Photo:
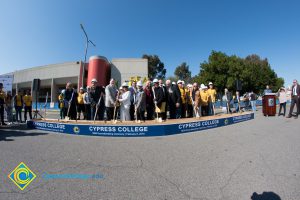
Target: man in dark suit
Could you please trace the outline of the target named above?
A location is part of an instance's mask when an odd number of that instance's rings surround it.
[[[169,80],[167,80],[166,83],[166,90],[167,96],[166,94],[167,100],[166,98],[170,117],[170,119],[176,119],[176,112],[179,107],[180,109],[181,99],[181,95],[179,90],[176,84],[175,85],[171,85],[171,81]]]
[[[300,86],[297,81],[298,80],[294,80],[293,83],[291,94],[291,105],[289,115],[288,114],[287,118],[291,118],[292,116],[293,111],[295,104],[297,108],[295,119],[299,118],[298,117],[298,116],[300,109]]]

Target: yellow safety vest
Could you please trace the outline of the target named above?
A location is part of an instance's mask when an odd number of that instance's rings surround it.
[[[207,92],[210,98],[210,101],[214,103],[216,100],[216,94],[217,94],[215,89],[208,89]]]
[[[64,103],[63,99],[64,101],[64,97],[61,93],[58,97],[59,103],[59,108],[63,108],[64,107]]]
[[[0,103],[3,104],[4,104],[6,96],[6,95],[4,91],[1,91],[0,94]]]
[[[22,99],[21,95],[16,95],[15,99],[16,97],[16,105],[14,106],[21,106],[19,107],[23,106],[22,103]]]
[[[208,100],[209,96],[207,92],[202,90],[200,92],[201,101],[201,105],[203,106],[207,106],[208,104]]]
[[[183,88],[179,88],[181,95],[182,104],[185,104],[186,102],[186,96],[185,89]]]
[[[84,104],[84,94],[78,93],[78,97],[77,98],[78,104]]]
[[[23,101],[25,105],[26,106],[32,106],[32,99],[31,95],[26,95],[23,97]]]

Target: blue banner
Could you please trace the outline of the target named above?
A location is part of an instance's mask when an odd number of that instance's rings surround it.
[[[118,124],[120,125],[98,124],[81,124],[59,123],[61,122],[56,123],[39,120],[27,121],[28,128],[32,128],[41,130],[77,135],[104,136],[128,137],[163,136],[204,130],[214,128],[230,125],[249,120],[254,119],[254,113],[240,115],[223,118],[220,118],[208,120],[203,120],[199,119],[192,122],[168,124],[160,123],[152,125],[126,125]]]

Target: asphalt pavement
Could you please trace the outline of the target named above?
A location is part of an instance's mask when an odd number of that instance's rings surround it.
[[[83,199],[108,200],[177,200],[185,199],[198,200],[259,200],[268,197],[273,200],[300,200],[300,119],[277,117],[263,117],[260,110],[256,112],[255,119],[234,125],[203,131],[170,136],[138,138],[117,138],[68,135],[27,129],[24,125],[16,125],[0,129],[0,200],[6,200],[79,200]],[[22,192],[7,176],[20,162],[24,162],[37,176]],[[87,175],[97,175],[92,178],[87,178]]]

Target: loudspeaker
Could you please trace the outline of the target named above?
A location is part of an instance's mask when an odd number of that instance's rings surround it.
[[[40,89],[40,79],[33,79],[32,84],[32,91],[39,91]]]
[[[240,80],[236,80],[236,91],[241,91],[242,89],[242,82]]]

